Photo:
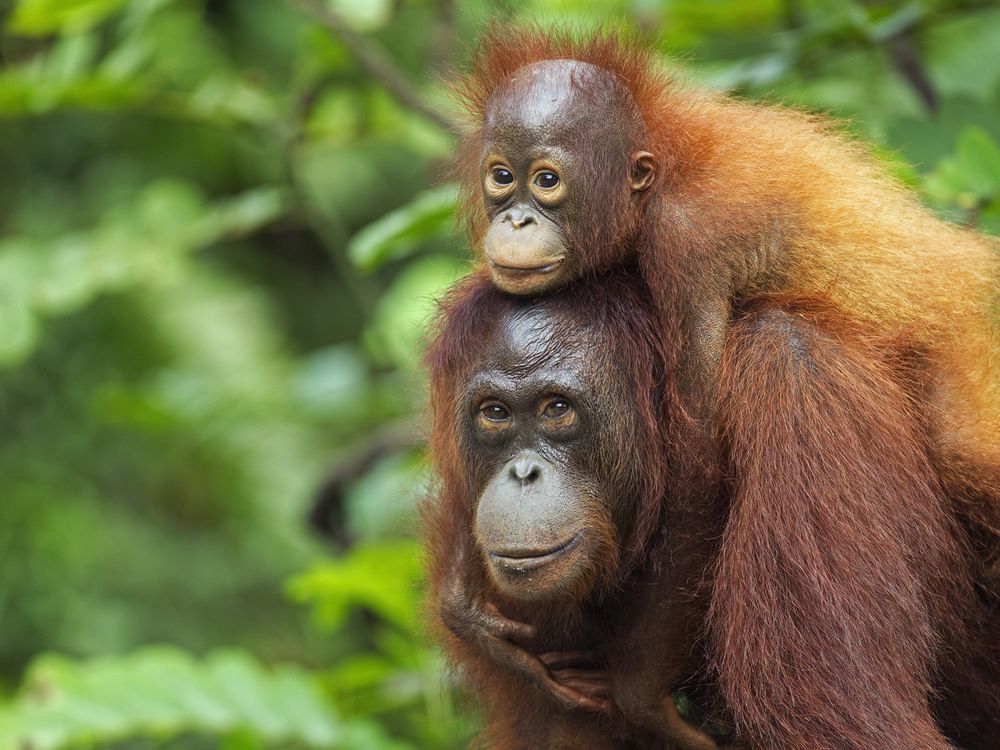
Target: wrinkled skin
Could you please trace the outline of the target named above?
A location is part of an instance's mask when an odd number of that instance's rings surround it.
[[[586,364],[593,356],[588,346],[569,341],[552,352],[551,323],[542,311],[531,310],[504,323],[491,362],[472,376],[463,400],[465,444],[470,446],[468,462],[481,468],[475,482],[483,488],[476,508],[474,534],[494,584],[505,597],[529,603],[571,596],[579,588],[591,589],[595,560],[602,560],[606,550],[617,546],[606,517],[611,502],[601,502],[611,488],[600,486],[589,456],[597,450],[599,435],[592,426],[607,419],[617,405],[611,398],[603,402],[593,399],[594,385]]]

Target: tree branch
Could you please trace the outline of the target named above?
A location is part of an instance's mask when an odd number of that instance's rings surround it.
[[[333,468],[317,492],[308,517],[309,525],[341,549],[348,549],[354,542],[347,533],[346,524],[345,492],[347,485],[364,475],[378,460],[397,450],[420,447],[426,444],[426,435],[418,420],[402,420],[384,425],[368,436],[366,440]]]
[[[353,31],[343,19],[320,0],[292,0],[295,4],[316,21],[334,33],[339,40],[358,61],[370,76],[379,82],[403,106],[420,113],[439,126],[451,132],[459,132],[458,123],[444,113],[426,103],[412,84],[382,48],[373,41],[364,37]]]
[[[938,95],[910,38],[907,34],[900,34],[886,41],[886,48],[897,69],[920,98],[930,113],[936,113],[938,109]]]
[[[433,71],[446,71],[446,65],[453,61],[456,49],[456,40],[457,16],[455,4],[455,0],[437,0],[437,28],[434,34],[435,42],[431,48],[432,66]]]

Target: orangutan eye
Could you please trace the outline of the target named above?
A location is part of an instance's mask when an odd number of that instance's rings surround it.
[[[548,425],[561,428],[572,426],[576,421],[576,413],[573,406],[567,398],[557,396],[550,399],[543,404],[541,411],[541,417]]]
[[[544,170],[537,174],[534,181],[535,185],[546,190],[555,188],[559,184],[560,180],[559,176],[555,172],[548,170]]]
[[[481,419],[495,426],[501,425],[510,421],[511,417],[510,413],[506,406],[499,402],[495,401],[489,401],[482,404],[479,411]]]
[[[490,172],[490,177],[494,184],[501,186],[506,186],[512,184],[514,180],[514,176],[510,170],[503,167],[493,167]]]

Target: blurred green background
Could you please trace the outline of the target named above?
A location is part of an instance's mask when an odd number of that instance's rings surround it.
[[[467,268],[467,250],[452,221],[454,190],[446,178],[456,116],[443,83],[489,17],[566,23],[583,30],[625,25],[664,53],[664,64],[707,86],[831,113],[876,149],[933,207],[956,221],[1000,231],[1000,7],[994,2],[927,0],[907,3],[787,0],[18,0],[0,9],[0,750],[79,748],[457,748],[474,732],[474,718],[452,695],[442,661],[425,634],[415,506],[429,485],[421,444],[425,387],[419,361],[423,331],[437,295]]]

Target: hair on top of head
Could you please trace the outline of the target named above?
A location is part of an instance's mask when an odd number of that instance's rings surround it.
[[[517,71],[531,64],[548,60],[571,60],[589,64],[613,74],[628,90],[645,119],[656,114],[652,111],[665,86],[673,83],[672,79],[659,69],[655,55],[628,34],[618,31],[606,31],[594,36],[582,37],[565,29],[545,30],[533,25],[511,27],[494,23],[487,28],[473,54],[469,72],[457,80],[454,90],[471,123],[478,124],[482,119],[492,93]]]

